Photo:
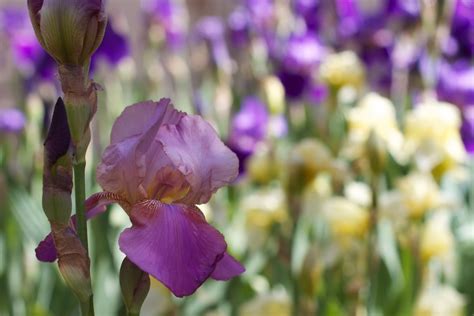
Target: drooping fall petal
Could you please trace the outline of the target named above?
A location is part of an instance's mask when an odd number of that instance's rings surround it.
[[[212,278],[216,280],[221,280],[223,281],[228,280],[245,272],[245,268],[233,257],[226,252],[222,258],[217,264],[215,269],[211,275],[211,279]]]
[[[205,218],[197,207],[174,204],[164,204],[157,201],[146,201],[136,205],[132,210],[132,218],[133,226],[122,233],[119,239],[120,249],[126,254],[129,259],[144,271],[155,277],[171,290],[176,296],[180,297],[192,294],[214,271],[218,263],[223,257],[226,250],[226,244],[224,238],[219,232],[206,222]],[[218,273],[219,277],[225,273]]]

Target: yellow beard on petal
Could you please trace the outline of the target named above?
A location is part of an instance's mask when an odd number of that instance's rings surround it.
[[[154,184],[148,188],[147,193],[148,198],[155,199],[167,204],[170,204],[176,201],[183,199],[189,192],[191,188],[189,184],[184,176],[181,172],[176,169],[169,166],[166,166],[158,171],[154,180]]]

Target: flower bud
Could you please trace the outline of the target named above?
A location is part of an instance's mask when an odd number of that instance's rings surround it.
[[[140,310],[145,299],[148,294],[150,287],[150,279],[149,275],[138,267],[126,257],[123,261],[120,270],[120,284],[122,292],[124,303],[127,309],[130,314],[139,314]]]
[[[30,16],[37,38],[43,47],[59,64],[72,65],[84,65],[90,58],[102,41],[104,35],[107,19],[104,13],[104,5],[102,0],[28,0],[28,5]]]
[[[384,141],[377,134],[373,129],[369,135],[366,146],[370,165],[370,169],[371,169],[373,173],[378,174],[382,173],[385,167],[387,159],[387,155],[386,148]]]
[[[336,88],[340,88],[347,85],[348,86],[358,87],[363,84],[364,74],[364,69],[362,64],[355,53],[351,51],[342,52],[330,55],[324,60],[320,67],[320,76],[322,80],[332,87]]]
[[[92,295],[92,291],[90,273],[90,261],[85,248],[83,247],[81,242],[74,231],[69,226],[52,225],[52,231],[54,242],[58,255],[58,263],[59,269],[65,281],[81,302],[88,302]]]
[[[50,223],[61,224],[66,226],[69,221],[71,212],[72,172],[72,160],[70,152],[70,144],[71,140],[68,125],[65,106],[61,98],[59,98],[56,104],[51,124],[44,145],[44,164],[43,187],[43,198],[42,202],[44,211]]]

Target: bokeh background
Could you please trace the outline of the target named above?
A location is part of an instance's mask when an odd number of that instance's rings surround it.
[[[107,5],[110,18],[104,41],[95,55],[92,67],[93,79],[104,88],[99,95],[99,109],[93,123],[93,138],[87,158],[87,193],[99,192],[94,171],[109,138],[110,126],[125,106],[143,100],[170,97],[178,109],[204,116],[213,125],[227,145],[240,157],[240,176],[232,186],[220,190],[208,204],[200,206],[209,221],[224,233],[231,253],[246,265],[246,274],[227,283],[209,281],[189,298],[177,299],[155,280],[142,310],[143,315],[433,315],[446,316],[474,314],[474,0],[237,0],[110,0]],[[49,124],[53,105],[60,92],[55,65],[38,44],[27,16],[26,1],[0,0],[0,286],[0,315],[79,315],[76,300],[64,284],[55,265],[37,262],[34,249],[50,229],[41,209],[42,175],[42,143]],[[119,207],[114,206],[89,224],[96,315],[123,315],[118,279],[118,270],[123,257],[117,246],[118,234],[131,223]]]

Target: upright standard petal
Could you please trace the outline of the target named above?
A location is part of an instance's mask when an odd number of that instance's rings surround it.
[[[184,114],[184,113],[175,110],[169,99],[162,99],[158,102],[148,101],[142,102],[126,107],[124,110],[114,123],[111,134],[111,144],[117,143],[129,138],[143,135],[154,126],[158,128],[163,124],[176,124]]]
[[[157,138],[163,145],[163,150],[175,166],[185,177],[190,186],[190,189],[187,195],[179,201],[186,204],[199,204],[206,203],[217,189],[232,182],[238,176],[238,158],[219,138],[215,131],[208,123],[198,116],[186,116],[181,119],[177,125],[164,125],[159,131]]]
[[[158,102],[147,101],[130,106],[125,109],[113,125],[111,137],[111,144],[106,148],[101,161],[97,168],[97,181],[105,191],[111,192],[120,195],[131,204],[150,197],[147,192],[150,190],[142,183],[168,163],[167,158],[163,156],[161,145],[156,143],[155,139],[159,129],[164,124],[170,124],[177,123],[184,114],[174,109],[169,99],[163,99]],[[152,152],[154,157],[149,157]],[[157,170],[152,170],[154,166]]]
[[[122,233],[119,239],[120,249],[126,254],[129,259],[144,271],[155,277],[171,290],[178,297],[190,295],[212,274],[218,263],[223,257],[227,247],[223,235],[206,222],[205,218],[197,207],[177,204],[170,205],[150,200],[136,205],[132,210],[132,218],[133,226]]]

